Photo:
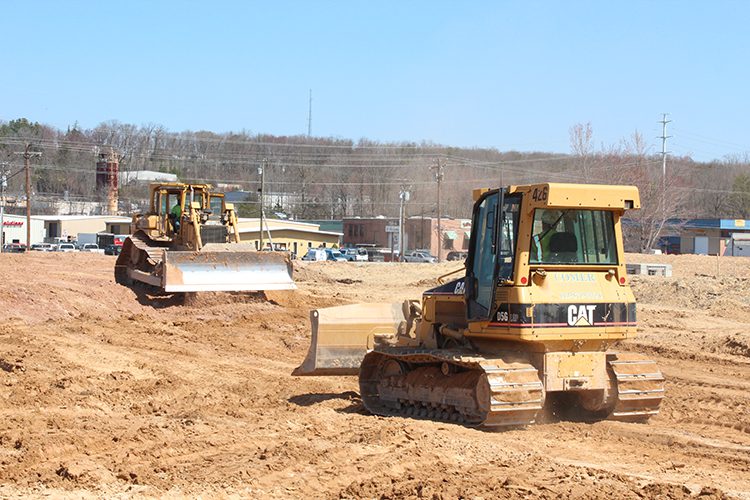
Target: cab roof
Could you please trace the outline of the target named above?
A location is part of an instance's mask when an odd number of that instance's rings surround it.
[[[554,183],[543,183],[527,185],[512,185],[508,187],[507,194],[514,194],[519,193],[529,196],[532,208],[576,208],[620,210],[627,209],[640,209],[640,200],[637,186],[620,185],[586,184]],[[475,200],[490,189],[477,189],[473,191]]]

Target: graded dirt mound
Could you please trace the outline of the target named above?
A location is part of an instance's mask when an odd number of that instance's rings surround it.
[[[661,414],[646,425],[611,422],[587,423],[560,421],[501,432],[486,432],[445,423],[371,416],[362,407],[355,378],[292,378],[289,373],[303,360],[309,343],[309,308],[370,301],[385,302],[416,298],[441,275],[460,267],[455,264],[299,263],[294,271],[299,290],[258,294],[199,294],[188,296],[155,296],[147,289],[133,291],[113,283],[113,257],[90,254],[38,254],[0,256],[0,466],[0,495],[100,497],[125,496],[292,498],[750,498],[750,367],[747,306],[750,260],[703,257],[630,256],[631,260],[672,263],[673,278],[646,277],[633,279],[642,334],[622,348],[648,353],[657,359],[667,378],[667,394]]]

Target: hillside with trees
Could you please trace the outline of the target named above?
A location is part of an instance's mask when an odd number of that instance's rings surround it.
[[[257,212],[258,166],[266,165],[265,177],[267,200],[275,200],[272,208],[299,219],[336,219],[348,216],[395,216],[398,212],[400,190],[407,189],[412,194],[406,209],[408,215],[436,216],[437,168],[442,168],[441,210],[444,216],[468,217],[471,210],[471,192],[473,188],[540,182],[628,183],[639,186],[644,209],[635,214],[641,247],[649,249],[667,217],[745,218],[750,216],[750,181],[748,158],[728,158],[708,163],[696,162],[688,157],[668,157],[667,176],[662,180],[662,156],[648,147],[637,131],[617,144],[595,146],[591,124],[574,124],[570,129],[570,153],[562,154],[458,148],[430,143],[383,143],[366,140],[299,136],[275,136],[245,132],[216,133],[208,131],[171,132],[158,125],[138,126],[109,121],[87,131],[74,125],[63,131],[22,118],[0,123],[0,161],[10,173],[8,195],[23,197],[23,175],[15,175],[22,166],[22,160],[16,153],[28,145],[43,156],[33,162],[32,190],[35,200],[62,198],[92,201],[99,200],[95,182],[95,165],[99,153],[113,150],[120,158],[120,172],[150,170],[177,174],[181,180],[206,182],[253,193],[239,208],[246,215]],[[120,197],[123,213],[144,204],[145,186],[121,186]],[[36,213],[44,212],[44,205],[33,206]]]

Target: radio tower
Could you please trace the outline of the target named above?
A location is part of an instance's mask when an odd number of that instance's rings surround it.
[[[312,124],[312,91],[310,88],[309,93],[309,100],[308,121],[308,125],[307,136],[309,137],[311,136]]]

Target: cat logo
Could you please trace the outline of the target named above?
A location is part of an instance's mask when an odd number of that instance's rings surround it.
[[[596,307],[595,305],[570,305],[568,308],[567,322],[569,326],[593,326],[593,314]]]

